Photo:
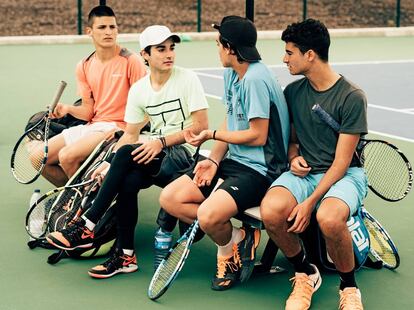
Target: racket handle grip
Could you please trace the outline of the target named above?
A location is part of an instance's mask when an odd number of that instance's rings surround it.
[[[340,127],[339,123],[335,120],[334,120],[332,116],[323,109],[319,104],[315,104],[312,108],[312,111],[317,114],[322,121],[323,121],[335,131],[339,133]]]
[[[61,97],[64,90],[67,85],[68,84],[64,81],[60,81],[58,88],[54,97],[53,98],[52,102],[49,107],[49,112],[53,112],[53,111],[55,108]]]

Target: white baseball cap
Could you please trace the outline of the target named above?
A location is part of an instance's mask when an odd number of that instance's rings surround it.
[[[141,50],[145,49],[146,47],[159,44],[170,38],[176,43],[178,43],[181,41],[180,37],[176,34],[171,32],[169,28],[165,26],[161,25],[153,25],[144,29],[144,30],[140,35],[139,39]]]

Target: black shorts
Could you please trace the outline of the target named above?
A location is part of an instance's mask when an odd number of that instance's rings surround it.
[[[260,205],[261,201],[268,189],[271,183],[270,179],[251,168],[234,160],[229,159],[225,159],[220,162],[219,168],[214,178],[209,186],[204,186],[199,188],[203,195],[203,196],[207,198],[215,187],[215,186],[219,178],[224,180],[218,187],[218,189],[222,189],[229,193],[235,201],[239,212],[243,212],[246,209]],[[193,180],[194,174],[192,170],[186,173]]]

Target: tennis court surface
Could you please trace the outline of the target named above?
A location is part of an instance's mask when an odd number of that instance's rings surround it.
[[[277,275],[254,277],[246,283],[224,292],[215,292],[210,289],[210,281],[215,271],[216,246],[207,238],[193,246],[189,259],[178,279],[165,295],[156,302],[149,301],[146,294],[152,274],[152,240],[158,206],[158,188],[154,187],[140,193],[140,216],[136,234],[136,246],[140,270],[134,274],[117,276],[106,280],[93,280],[87,274],[87,269],[101,262],[102,258],[87,260],[64,260],[53,266],[46,263],[46,259],[53,252],[40,249],[30,250],[26,245],[28,237],[25,232],[24,221],[30,195],[35,187],[44,192],[53,187],[42,180],[30,185],[20,185],[11,176],[9,163],[12,147],[20,135],[29,116],[42,109],[51,99],[59,81],[64,80],[69,83],[61,101],[70,103],[76,100],[75,76],[74,71],[77,61],[91,52],[92,44],[73,44],[69,45],[28,45],[0,46],[1,123],[0,142],[1,206],[0,245],[1,249],[0,274],[0,309],[72,309],[76,307],[91,309],[253,309],[283,309],[285,301],[291,289],[289,280],[293,271],[280,253],[275,262],[289,271]],[[400,147],[414,164],[414,37],[334,38],[331,50],[331,60],[336,70],[358,84],[366,91],[369,101],[369,119],[370,137],[378,137],[389,141]],[[396,271],[363,269],[357,273],[357,280],[362,292],[366,309],[412,309],[412,287],[414,283],[414,272],[411,264],[414,260],[414,244],[411,239],[413,233],[414,197],[412,193],[399,203],[387,203],[369,193],[366,203],[367,209],[381,222],[391,235],[399,250],[402,262]],[[220,66],[214,41],[181,43],[177,48],[177,65],[196,69],[209,96],[210,110],[210,128],[217,128],[224,116],[224,109],[218,98],[222,96],[222,83]],[[283,86],[293,79],[281,63],[283,53],[283,43],[276,40],[262,40],[258,45],[265,63],[271,66]],[[339,280],[334,273],[323,273],[323,284],[313,298],[312,309],[336,309]],[[138,43],[122,44],[137,52]],[[263,234],[259,254],[267,240],[267,236]]]

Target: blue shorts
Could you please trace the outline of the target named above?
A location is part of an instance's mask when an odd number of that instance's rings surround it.
[[[357,167],[350,167],[347,171],[343,178],[336,182],[323,197],[316,206],[318,208],[322,200],[329,197],[334,197],[340,199],[346,203],[350,210],[350,217],[354,214],[362,204],[363,200],[367,194],[367,179],[363,168]],[[289,171],[284,173],[272,183],[271,187],[280,186],[284,187],[290,191],[298,203],[302,202],[313,193],[313,192],[325,173],[309,174],[303,178],[296,176]]]

